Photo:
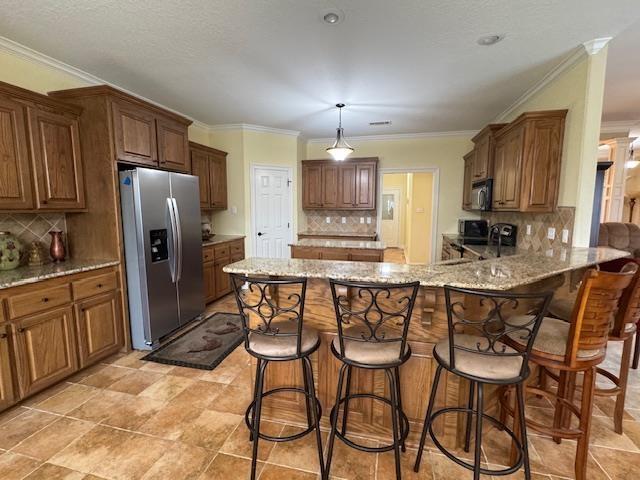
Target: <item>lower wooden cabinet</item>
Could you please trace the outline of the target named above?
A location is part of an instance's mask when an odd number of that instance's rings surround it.
[[[205,295],[205,303],[210,303],[216,299],[215,276],[215,268],[213,262],[207,262],[203,264],[203,275]]]
[[[343,248],[295,246],[291,246],[291,254],[292,258],[301,259],[312,259],[333,260],[352,261],[375,262],[384,262],[384,250]]]
[[[232,263],[229,257],[223,257],[223,258],[215,260],[214,264],[215,286],[216,298],[219,298],[231,292],[231,285],[229,275],[224,272],[223,269],[226,265]]]
[[[69,306],[36,315],[14,322],[12,326],[16,355],[16,369],[20,396],[24,397],[43,389],[61,380],[75,372],[78,367],[76,348],[76,339],[73,326],[73,309]]]
[[[122,346],[122,324],[119,301],[119,293],[112,292],[87,300],[83,301],[75,306],[76,322],[76,329],[78,337],[78,344],[79,360],[81,368],[96,362],[100,359],[119,351]]]
[[[0,325],[0,410],[8,407],[14,403],[15,394],[14,396],[13,376],[10,361],[9,330],[7,325]]]
[[[232,292],[232,287],[229,275],[223,271],[225,266],[239,261],[244,259],[244,239],[237,239],[203,247],[203,277],[205,302],[210,303]]]

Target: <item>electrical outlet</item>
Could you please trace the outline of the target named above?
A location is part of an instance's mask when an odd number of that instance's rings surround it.
[[[529,236],[530,236],[532,232],[532,228],[530,224],[526,225],[526,235]]]
[[[556,235],[556,232],[554,227],[549,227],[548,230],[547,234],[547,238],[550,240],[554,240]]]
[[[569,241],[569,230],[567,229],[563,229],[562,232],[562,243],[568,243]]]
[[[366,222],[367,224],[371,224],[372,222],[372,221],[371,217],[367,217],[367,221]]]
[[[554,250],[552,249],[548,249],[547,251],[546,249],[545,255],[548,257],[553,257],[554,255]]]
[[[331,221],[330,217],[326,217],[325,221],[327,224],[331,223]]]
[[[342,224],[346,224],[346,217],[341,217],[341,222]]]
[[[360,217],[360,224],[364,224],[365,222],[365,221],[364,217]]]
[[[231,213],[232,215],[236,215],[237,213],[237,208],[236,206],[232,206],[231,209]]]

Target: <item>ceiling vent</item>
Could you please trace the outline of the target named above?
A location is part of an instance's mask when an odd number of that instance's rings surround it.
[[[369,125],[372,126],[383,126],[390,125],[393,123],[390,121],[379,121],[375,122],[370,122]]]

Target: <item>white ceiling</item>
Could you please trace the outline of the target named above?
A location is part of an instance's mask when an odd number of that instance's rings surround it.
[[[478,129],[495,117],[583,42],[596,38],[615,35],[640,17],[636,0],[473,0],[304,0],[188,0],[180,1],[102,0],[2,0],[0,22],[1,35],[209,124],[247,123],[302,131],[306,137],[332,136],[338,115],[332,105],[341,101],[348,105],[343,116],[346,136]],[[477,37],[491,33],[507,34],[506,40],[490,48],[476,45]],[[339,26],[322,23],[322,15],[337,5],[346,14]],[[391,127],[369,127],[369,121],[392,120]]]
[[[627,28],[611,41],[609,47],[603,111],[603,122],[621,122],[640,123],[640,21],[637,21]]]

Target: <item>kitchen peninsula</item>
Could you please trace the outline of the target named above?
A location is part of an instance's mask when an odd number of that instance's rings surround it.
[[[292,258],[303,259],[339,260],[346,261],[373,262],[382,262],[384,258],[384,243],[380,241],[356,240],[326,239],[315,239],[310,238],[299,240],[290,244]]]
[[[322,405],[333,405],[335,394],[339,364],[330,351],[331,342],[337,330],[328,278],[357,282],[398,283],[418,281],[422,285],[409,328],[409,343],[413,356],[400,368],[403,408],[412,427],[407,443],[415,447],[428,400],[435,364],[432,354],[434,344],[444,338],[448,329],[443,286],[448,285],[463,288],[508,291],[537,291],[555,289],[564,282],[564,274],[629,255],[625,251],[602,248],[569,248],[541,254],[527,253],[479,261],[460,260],[426,265],[413,265],[369,262],[328,261],[308,259],[279,259],[249,258],[225,267],[224,272],[271,277],[305,277],[309,279],[305,305],[304,324],[316,329],[321,333],[321,345],[313,360],[318,380],[318,395]],[[350,410],[359,421],[353,423],[353,433],[381,438],[390,427],[391,421],[382,405],[370,399],[359,399]],[[272,418],[303,421],[304,403],[300,397],[271,400],[264,414]],[[284,361],[282,365],[273,364],[267,372],[266,388],[273,388],[303,377],[294,367]],[[360,390],[385,396],[383,372],[358,369],[355,382]],[[466,403],[467,386],[457,378],[448,376],[440,400],[452,404]],[[450,416],[437,428],[448,434],[447,438],[459,440],[462,432],[455,416]],[[347,294],[351,301],[358,301],[350,292],[341,292]]]

